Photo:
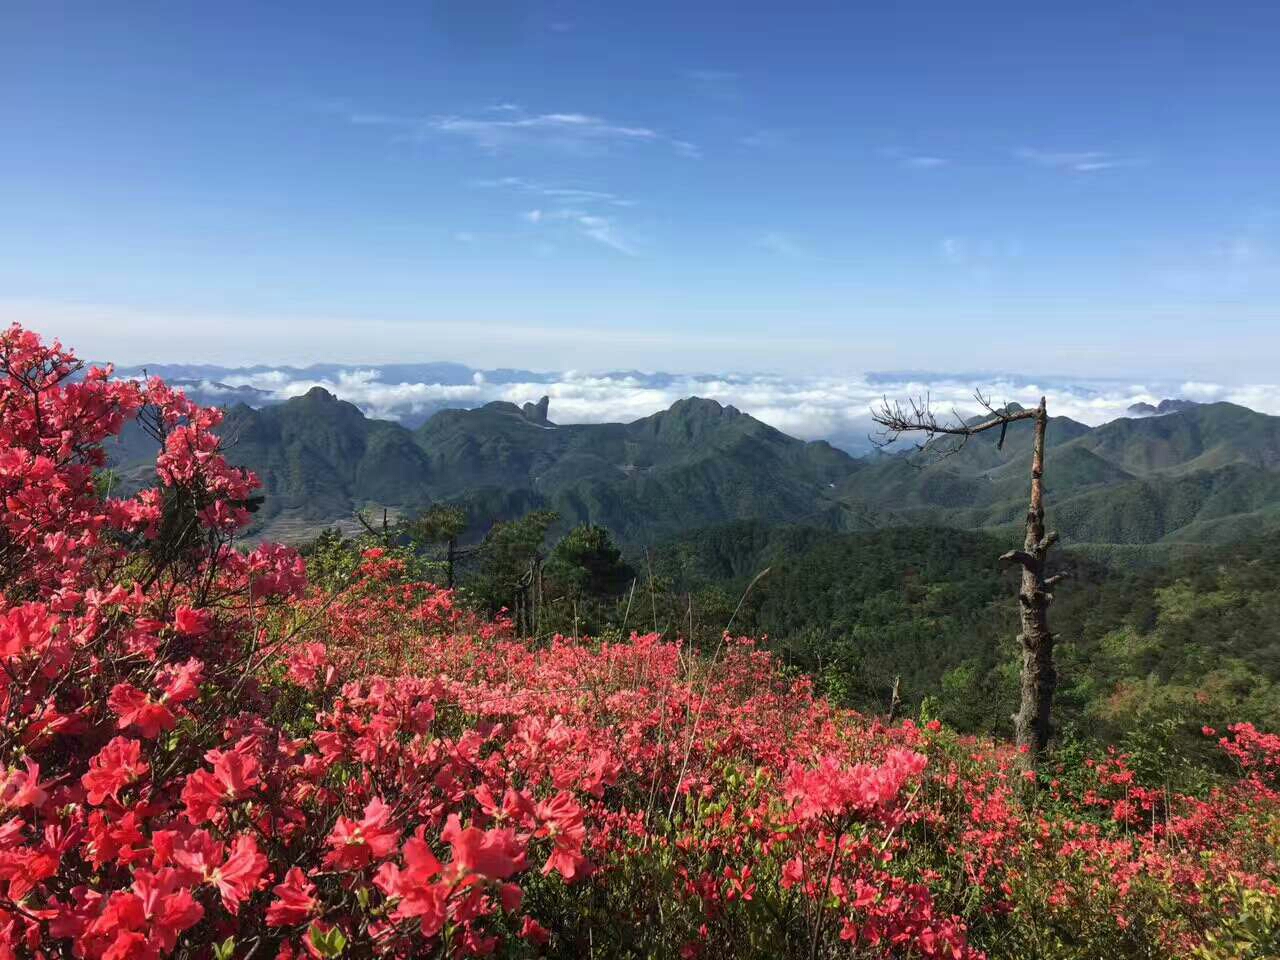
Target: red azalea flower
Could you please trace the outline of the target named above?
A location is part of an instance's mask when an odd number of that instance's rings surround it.
[[[148,772],[150,765],[141,759],[141,745],[138,741],[118,736],[109,742],[89,763],[89,771],[82,776],[81,781],[88,792],[88,799],[91,804],[100,805],[108,796],[118,802],[120,790],[134,782]]]
[[[520,936],[537,944],[544,945],[550,941],[550,932],[532,917],[525,917],[524,921],[520,930]]]
[[[384,863],[379,869],[374,880],[375,885],[389,897],[398,900],[393,915],[398,919],[418,918],[424,935],[433,936],[442,929],[446,918],[446,905],[450,884],[436,882],[442,871],[442,866],[425,841],[421,830],[405,842],[402,852],[405,865],[403,869],[392,863]]]
[[[261,783],[259,775],[259,761],[251,752],[257,744],[252,738],[245,738],[230,750],[209,750],[204,758],[213,765],[212,771],[196,770],[188,776],[182,792],[187,818],[192,824],[199,825],[208,822],[223,805],[239,801]]]
[[[315,898],[316,888],[306,877],[301,868],[293,867],[287,873],[284,881],[272,888],[276,898],[267,909],[266,922],[269,926],[293,926],[306,921],[317,909],[318,903]]]
[[[372,862],[386,859],[395,849],[399,836],[399,830],[390,823],[391,809],[381,798],[375,797],[365,807],[362,821],[354,821],[344,816],[340,817],[326,840],[331,850],[324,860],[326,867],[351,870],[363,868]]]
[[[149,696],[128,683],[119,683],[113,687],[108,698],[108,707],[117,715],[119,728],[123,730],[135,725],[144,739],[154,739],[161,731],[173,729],[176,722],[174,715],[166,705],[153,701]]]
[[[174,627],[180,635],[190,637],[200,636],[208,632],[212,623],[212,618],[209,612],[204,610],[197,610],[185,605],[177,608],[174,615]]]
[[[475,827],[461,828],[457,814],[451,814],[441,835],[442,839],[451,844],[453,855],[451,863],[463,869],[490,879],[504,880],[522,867],[524,860],[523,851],[515,839],[513,831],[506,829],[481,830]]]

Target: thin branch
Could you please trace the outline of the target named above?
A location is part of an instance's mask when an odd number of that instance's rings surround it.
[[[1036,410],[1021,409],[1014,411],[996,408],[980,390],[975,393],[975,400],[989,417],[977,423],[966,422],[959,412],[953,409],[949,419],[940,419],[934,411],[930,394],[917,398],[910,398],[905,408],[901,402],[883,397],[880,405],[871,411],[872,420],[882,429],[870,438],[875,446],[883,448],[895,442],[905,433],[922,433],[925,437],[924,442],[915,444],[919,450],[928,449],[942,458],[958,453],[973,436],[997,428],[1001,431],[997,447],[1002,449],[1009,424],[1019,421],[1033,419],[1037,414]],[[949,446],[940,446],[935,443],[941,437],[955,438]]]
[[[999,560],[1004,563],[1017,563],[1030,570],[1037,571],[1040,566],[1039,560],[1034,556],[1021,550],[1011,550],[1000,556]]]

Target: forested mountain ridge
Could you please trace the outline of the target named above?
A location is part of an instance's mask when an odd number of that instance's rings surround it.
[[[475,409],[441,411],[412,431],[397,423],[367,418],[354,406],[317,387],[303,396],[266,408],[231,406],[223,429],[232,461],[255,469],[266,488],[258,529],[270,536],[307,536],[370,505],[404,511],[442,500],[462,503],[480,523],[544,508],[558,511],[565,528],[584,521],[606,526],[624,543],[650,543],[692,528],[741,519],[807,524],[837,530],[927,524],[1004,532],[1023,518],[1030,453],[1030,423],[1013,423],[1001,449],[993,431],[976,436],[950,457],[930,451],[854,458],[826,443],[795,439],[732,407],[696,397],[679,401],[669,409],[630,423],[557,425],[544,404],[495,402]],[[1095,428],[1060,416],[1050,419],[1047,438],[1046,493],[1051,521],[1067,543],[1113,545],[1219,544],[1280,527],[1280,419],[1227,403],[1192,405],[1155,417],[1120,419]],[[145,442],[128,434],[112,450],[124,476],[151,451]]]
[[[284,519],[306,533],[351,516],[355,510],[372,504],[410,510],[438,501],[462,502],[487,522],[545,507],[559,512],[565,527],[582,521],[604,525],[625,541],[665,536],[696,526],[748,517],[781,522],[816,521],[844,509],[833,497],[835,486],[863,465],[827,443],[797,440],[729,406],[697,398],[683,399],[666,410],[630,423],[557,425],[548,419],[546,405],[496,402],[475,409],[441,411],[414,431],[392,422],[368,419],[355,407],[316,387],[303,396],[258,410],[239,404],[230,409],[222,429],[232,462],[252,468],[263,482],[265,496],[259,529]],[[111,450],[122,474],[152,451],[145,440],[130,433]]]
[[[1217,543],[1280,527],[1280,419],[1227,403],[1196,405],[1158,417],[1115,420],[1094,429],[1066,418],[1051,418],[1047,432],[1045,484],[1050,521],[1067,542],[1112,544]],[[840,485],[840,497],[891,524],[937,523],[968,528],[999,528],[1018,523],[1024,514],[1030,459],[1030,424],[1012,423],[1002,451],[993,432],[972,437],[958,452],[947,456],[932,455],[930,450],[899,457],[880,457]]]

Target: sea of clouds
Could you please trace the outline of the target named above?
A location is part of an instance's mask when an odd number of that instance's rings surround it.
[[[416,425],[442,408],[472,408],[492,401],[527,402],[550,396],[550,418],[555,424],[630,421],[662,410],[683,397],[698,396],[732,405],[789,434],[806,439],[825,439],[855,454],[869,449],[870,409],[885,397],[902,400],[927,395],[937,410],[968,416],[981,411],[973,397],[978,389],[996,405],[1012,401],[1031,406],[1045,395],[1051,413],[1094,426],[1125,415],[1130,405],[1177,397],[1202,402],[1228,401],[1265,413],[1280,415],[1280,384],[1228,384],[1170,380],[1093,380],[1059,377],[1025,378],[996,374],[870,373],[848,377],[790,376],[767,374],[675,374],[628,371],[603,373],[478,370],[451,364],[372,367],[250,368],[151,368],[151,372],[183,380],[189,391],[205,402],[227,403],[241,400],[255,406],[281,402],[319,387],[358,406],[366,415]]]

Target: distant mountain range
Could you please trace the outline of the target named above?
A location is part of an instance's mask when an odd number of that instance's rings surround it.
[[[598,423],[632,419],[660,411],[682,397],[699,396],[731,404],[792,435],[809,440],[825,440],[857,457],[872,451],[870,411],[882,398],[929,393],[940,409],[971,409],[975,385],[1002,399],[1033,402],[1046,393],[1055,412],[1096,426],[1113,418],[1162,415],[1194,401],[1239,403],[1280,415],[1280,384],[1239,386],[1161,378],[1138,380],[1096,379],[1047,375],[1031,378],[1011,373],[843,372],[838,374],[725,371],[676,373],[628,369],[539,371],[503,368],[481,368],[439,361],[423,362],[224,366],[198,363],[158,364],[116,368],[120,377],[136,377],[145,372],[178,384],[197,402],[228,407],[240,402],[256,409],[299,397],[316,385],[357,406],[368,417],[395,421],[413,430],[442,409],[475,409],[495,400],[522,404],[550,394],[559,422]]]
[[[367,417],[355,406],[317,387],[303,396],[259,408],[240,403],[230,406],[224,428],[231,459],[258,472],[267,497],[259,518],[259,535],[295,540],[352,517],[357,509],[412,510],[440,500],[461,503],[471,511],[479,534],[488,522],[543,507],[559,511],[564,526],[586,521],[602,524],[631,545],[652,542],[705,525],[747,519],[851,530],[929,523],[995,531],[1018,524],[1025,509],[1029,467],[1030,424],[1014,424],[1001,451],[990,433],[977,436],[954,456],[885,454],[856,458],[826,443],[801,441],[717,401],[691,398],[631,423],[556,425],[547,400],[522,406],[497,401],[471,410],[442,410],[415,428]],[[1046,483],[1051,522],[1071,544],[1210,543],[1280,528],[1280,419],[1228,403],[1184,405],[1092,428],[1067,418],[1053,418],[1049,426]],[[141,483],[150,450],[144,438],[130,431],[111,450],[125,482]]]
[[[434,413],[460,404],[450,396],[449,388],[465,389],[474,385],[478,374],[491,383],[538,383],[548,379],[547,375],[525,370],[494,370],[481,372],[465,365],[451,362],[397,363],[366,366],[348,364],[318,363],[303,367],[288,365],[254,365],[234,367],[193,363],[172,363],[117,367],[116,375],[123,378],[141,378],[152,374],[181,389],[198,403],[228,408],[240,403],[256,409],[284,402],[287,398],[277,389],[288,386],[288,392],[297,391],[297,385],[352,383],[354,378],[366,375],[374,382],[385,385],[429,385],[438,389],[434,396],[426,391],[400,399],[383,412],[409,427],[418,426]]]

